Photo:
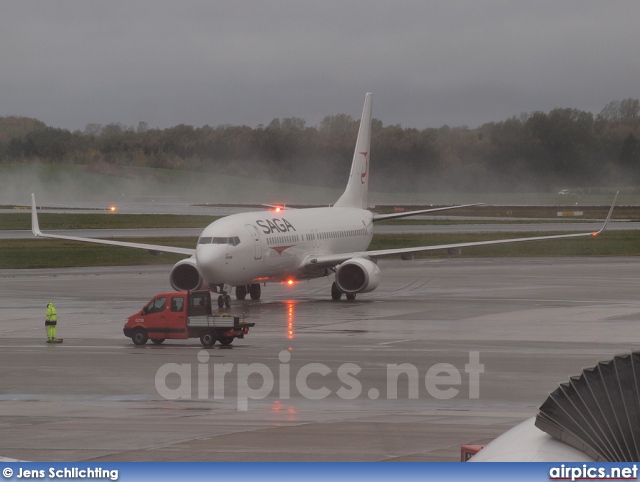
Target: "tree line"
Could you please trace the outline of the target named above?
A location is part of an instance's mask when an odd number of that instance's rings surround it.
[[[609,103],[599,114],[568,108],[556,108],[547,113],[538,111],[484,124],[477,128],[443,126],[421,130],[394,125],[385,126],[376,118],[372,124],[372,188],[381,191],[463,190],[468,191],[497,190],[553,190],[559,187],[616,186],[640,186],[640,100],[630,98]],[[181,169],[261,178],[266,176],[292,182],[342,186],[349,172],[359,120],[343,114],[325,117],[318,126],[307,126],[304,118],[275,119],[268,124],[255,127],[226,125],[197,127],[180,125],[164,129],[152,129],[143,121],[136,126],[88,124],[82,132],[49,127],[39,120],[20,117],[0,117],[0,163],[59,163],[83,165],[88,170],[112,172],[121,166]]]

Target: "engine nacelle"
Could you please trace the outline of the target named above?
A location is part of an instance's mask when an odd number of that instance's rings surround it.
[[[199,272],[195,258],[190,258],[184,259],[175,264],[170,273],[170,283],[173,288],[178,291],[197,290],[201,288],[204,284],[204,280]]]
[[[353,258],[340,265],[336,272],[335,279],[337,287],[344,293],[361,293],[373,291],[380,284],[380,270],[374,262],[364,258]]]

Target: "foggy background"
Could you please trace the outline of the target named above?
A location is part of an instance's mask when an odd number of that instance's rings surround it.
[[[374,91],[374,115],[384,123],[418,128],[466,125],[472,127],[531,111],[567,107],[598,113],[608,102],[638,96],[640,28],[640,3],[632,1],[541,1],[531,2],[455,0],[443,2],[420,1],[322,1],[272,0],[268,1],[148,0],[93,2],[61,0],[25,1],[3,2],[0,20],[0,116],[18,115],[37,118],[50,126],[72,130],[85,128],[87,123],[136,125],[143,120],[152,128],[164,128],[183,123],[196,126],[227,124],[257,126],[278,117],[301,117],[313,126],[329,115],[344,113],[359,119],[365,92]]]
[[[44,199],[132,196],[186,195],[204,202],[303,202],[325,204],[334,202],[346,182],[365,91],[374,91],[371,188],[379,193],[545,191],[588,186],[640,186],[640,148],[639,59],[636,50],[640,42],[640,2],[544,1],[533,2],[483,1],[236,1],[116,1],[99,3],[63,0],[4,2],[0,28],[0,200],[19,202],[25,192],[44,192]],[[425,195],[417,203],[433,201]]]

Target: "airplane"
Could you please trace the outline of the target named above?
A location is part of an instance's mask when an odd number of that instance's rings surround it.
[[[366,95],[350,172],[346,189],[333,206],[298,209],[285,208],[278,211],[260,211],[235,214],[216,220],[204,229],[193,249],[43,233],[39,227],[34,193],[32,196],[32,233],[38,237],[77,241],[144,249],[154,254],[165,252],[189,256],[174,265],[169,275],[171,286],[177,290],[194,290],[207,287],[216,292],[220,289],[217,305],[229,307],[230,299],[229,291],[234,287],[237,300],[244,300],[248,294],[253,301],[261,298],[261,285],[270,282],[289,283],[334,275],[331,291],[332,300],[341,300],[343,293],[348,300],[354,300],[357,294],[370,292],[377,288],[381,279],[381,273],[376,263],[379,258],[397,255],[410,259],[415,253],[436,250],[457,250],[468,247],[577,237],[596,236],[605,230],[613,211],[617,193],[603,227],[596,232],[555,235],[391,249],[367,250],[373,236],[374,222],[433,212],[479,205],[475,204],[461,205],[387,214],[376,214],[367,209],[370,160],[372,93]]]

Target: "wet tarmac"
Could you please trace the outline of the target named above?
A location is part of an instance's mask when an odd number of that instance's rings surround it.
[[[460,444],[483,444],[533,414],[558,383],[605,358],[638,348],[640,340],[640,259],[634,258],[457,259],[381,261],[382,282],[376,291],[358,296],[355,302],[329,300],[330,279],[323,279],[292,286],[266,285],[260,301],[233,302],[231,311],[257,324],[243,340],[236,340],[232,346],[204,350],[197,339],[168,341],[161,345],[136,346],[121,334],[125,316],[133,314],[155,293],[170,290],[167,266],[0,271],[0,457],[25,460],[82,461],[458,461]],[[58,307],[60,345],[45,344],[44,314],[48,300]]]

